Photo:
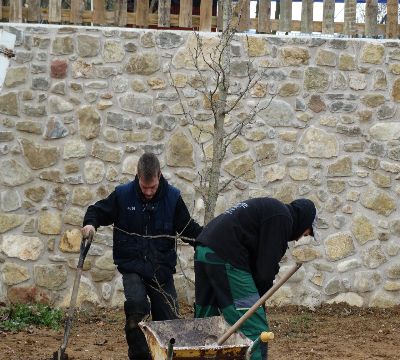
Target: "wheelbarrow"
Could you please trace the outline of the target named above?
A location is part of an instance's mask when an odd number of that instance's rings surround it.
[[[141,321],[139,325],[144,334],[150,350],[153,360],[170,360],[175,359],[184,360],[203,359],[248,360],[256,349],[261,341],[266,342],[273,339],[274,335],[270,332],[263,332],[254,342],[249,339],[239,332],[237,332],[240,326],[300,268],[302,264],[296,264],[235,323],[231,327],[221,316],[217,316],[206,318],[182,319],[159,321]]]

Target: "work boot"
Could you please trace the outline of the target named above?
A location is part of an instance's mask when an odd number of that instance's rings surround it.
[[[150,352],[144,335],[139,326],[138,325],[138,319],[134,317],[129,317],[126,322],[125,329],[126,338],[128,345],[128,356],[130,360],[151,360]]]

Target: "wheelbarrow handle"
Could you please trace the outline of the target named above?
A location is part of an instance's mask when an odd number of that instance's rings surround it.
[[[242,317],[237,320],[235,324],[234,324],[218,339],[217,343],[220,347],[235,331],[239,329],[239,328],[258,308],[264,304],[266,300],[272,296],[296,271],[302,266],[302,263],[296,263],[296,265],[294,266],[277,281],[251,308],[250,307]]]

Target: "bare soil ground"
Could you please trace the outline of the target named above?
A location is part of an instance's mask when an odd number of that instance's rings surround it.
[[[378,360],[383,359],[400,360],[400,307],[389,309],[362,309],[341,305],[325,305],[313,311],[298,307],[292,307],[272,308],[268,309],[271,329],[275,334],[275,338],[270,344],[270,360],[316,360],[327,359]],[[97,310],[90,312],[81,312],[77,315],[67,349],[69,360],[100,360],[127,359],[126,353],[127,349],[123,331],[124,316],[122,311]],[[64,330],[56,331],[32,327],[20,333],[0,332],[0,359],[5,360],[51,360],[54,352],[58,349],[62,341]],[[185,317],[191,317],[190,310],[186,308]]]

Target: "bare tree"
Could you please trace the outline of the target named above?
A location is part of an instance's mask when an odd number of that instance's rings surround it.
[[[217,42],[211,52],[205,48],[203,34],[195,32],[196,44],[191,53],[195,71],[200,84],[197,90],[201,92],[207,108],[211,113],[211,117],[213,121],[213,130],[208,130],[198,125],[188,104],[183,101],[181,93],[172,80],[172,84],[179,96],[184,115],[189,123],[198,129],[198,137],[208,133],[211,139],[212,156],[207,152],[204,144],[200,141],[200,146],[203,153],[203,169],[199,171],[200,182],[197,188],[203,199],[205,209],[204,224],[208,223],[214,217],[218,196],[235,178],[231,178],[225,181],[221,181],[221,174],[222,164],[225,158],[227,149],[231,142],[241,134],[247,125],[253,122],[258,112],[267,106],[261,107],[259,102],[253,106],[244,117],[236,118],[235,111],[244,99],[263,77],[254,69],[252,60],[247,61],[246,75],[240,84],[232,80],[231,65],[231,45],[236,36],[244,1],[240,0],[233,8],[231,0],[227,0],[223,2],[222,30],[217,36]],[[240,176],[244,176],[250,169],[246,168]],[[245,42],[249,48],[249,40],[246,35]],[[235,118],[228,127],[227,120]]]

